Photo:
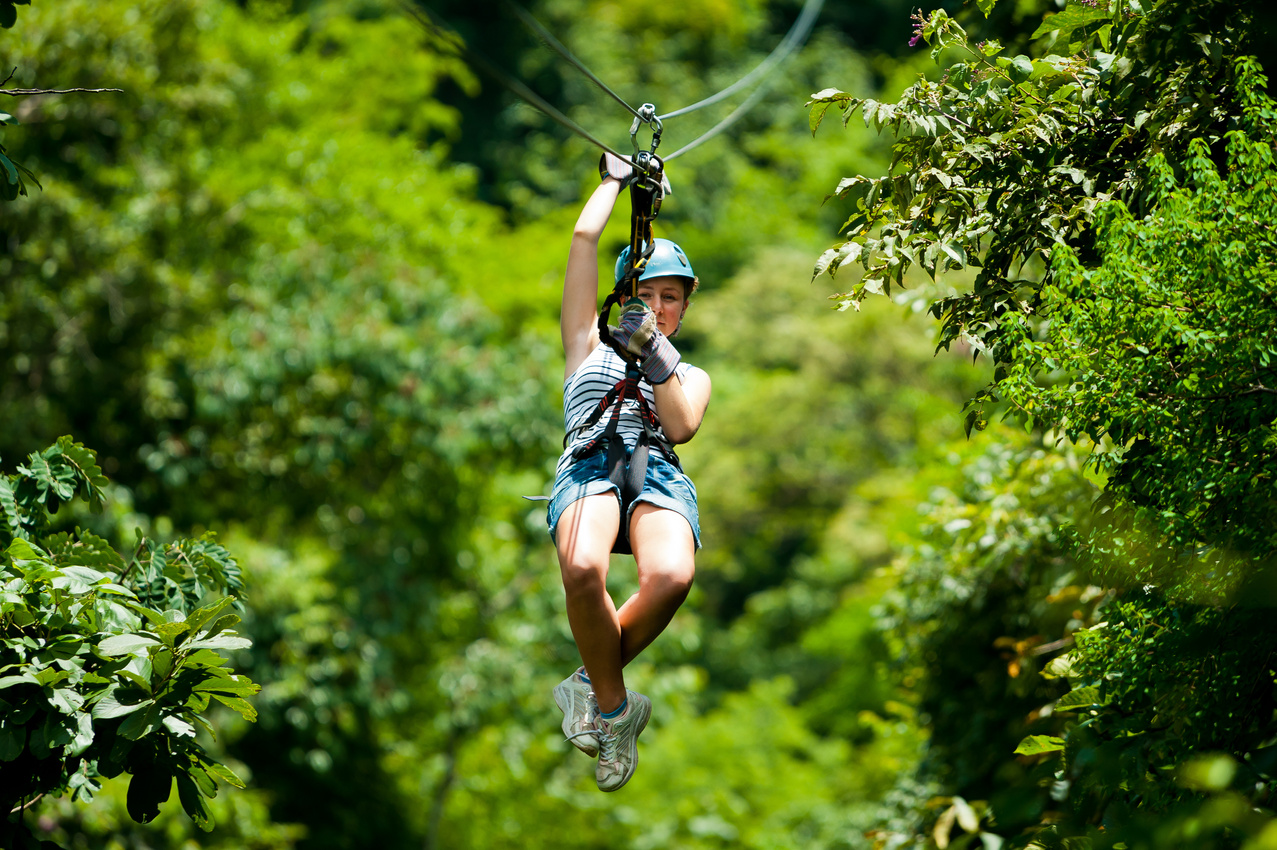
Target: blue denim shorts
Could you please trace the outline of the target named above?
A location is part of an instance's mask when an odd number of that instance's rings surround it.
[[[684,517],[692,529],[696,547],[700,549],[700,532],[696,490],[690,478],[667,460],[658,449],[653,448],[650,453],[642,491],[630,508],[631,514],[636,503],[647,502],[657,507],[675,511]],[[608,479],[605,453],[599,452],[571,464],[556,479],[547,514],[550,537],[554,539],[558,522],[564,510],[573,503],[585,497],[611,491],[620,503],[620,490]]]

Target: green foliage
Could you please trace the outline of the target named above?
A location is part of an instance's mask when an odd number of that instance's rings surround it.
[[[99,511],[104,480],[93,452],[65,436],[47,450],[32,454],[16,475],[0,475],[0,500],[6,524],[0,533],[5,555],[0,567],[0,756],[5,765],[0,807],[6,814],[43,795],[70,793],[73,799],[91,800],[103,779],[129,773],[128,812],[138,822],[152,821],[176,781],[183,808],[202,829],[214,826],[206,798],[215,797],[221,783],[244,787],[236,775],[208,753],[197,738],[197,727],[214,732],[204,716],[214,700],[253,720],[257,712],[247,700],[260,686],[227,668],[225,653],[248,648],[251,642],[233,630],[240,618],[229,612],[243,589],[238,564],[210,535],[160,544],[140,535],[128,561],[101,538],[86,530],[55,531],[51,515],[78,494]],[[21,821],[9,816],[6,830],[13,841],[22,834]]]
[[[900,591],[884,607],[932,733],[918,779],[900,783],[896,815],[880,835],[891,846],[958,846],[959,842],[1051,848],[1261,847],[1273,838],[1269,749],[1274,737],[1270,576],[1273,553],[1272,449],[1273,251],[1273,106],[1257,59],[1270,18],[1258,3],[1072,3],[1037,26],[1035,55],[1007,56],[996,39],[973,45],[960,25],[940,10],[923,19],[921,33],[945,68],[937,80],[922,78],[892,104],[827,90],[813,98],[812,130],[832,106],[894,133],[892,164],[886,177],[846,177],[836,192],[857,202],[843,243],[821,255],[816,274],[859,263],[865,274],[841,297],[843,309],[899,283],[914,264],[934,277],[975,266],[974,285],[933,300],[942,346],[962,345],[992,357],[994,380],[971,404],[966,431],[987,427],[986,408],[1001,405],[1060,448],[1058,457],[978,475],[963,510],[1005,519],[981,523],[936,507],[901,563]],[[1097,485],[1082,482],[1081,459],[1093,464]],[[985,450],[984,464],[1007,451],[996,443]],[[957,799],[973,801],[962,825]]]
[[[1277,636],[1267,609],[1232,609],[1176,603],[1142,590],[1126,593],[1103,608],[1104,622],[1075,633],[1076,647],[1055,663],[1074,687],[1053,705],[1064,732],[1062,757],[1056,766],[1057,801],[1035,840],[1044,848],[1066,846],[1068,839],[1086,835],[1090,847],[1236,847],[1238,837],[1259,836],[1273,818],[1264,808],[1277,785],[1277,752],[1273,748],[1274,675],[1271,660]]]
[[[7,154],[4,146],[0,143],[0,200],[13,201],[20,195],[27,195],[27,180],[39,186],[39,182],[34,175],[20,163],[13,161]],[[8,29],[15,25],[17,14],[16,5],[29,5],[30,0],[0,0],[0,27]],[[0,127],[19,123],[14,117],[6,112],[0,112]],[[12,76],[11,72],[2,84],[6,84]]]
[[[894,651],[905,696],[914,702],[931,735],[917,775],[898,781],[898,815],[884,825],[882,840],[916,848],[939,831],[957,840],[955,804],[931,795],[955,796],[993,819],[976,829],[963,829],[966,835],[993,832],[992,841],[1036,823],[1042,811],[1040,783],[1050,775],[1031,761],[1010,759],[1014,751],[1048,752],[1059,747],[1059,736],[1039,710],[1059,696],[1059,687],[1038,675],[1053,655],[1070,643],[1076,630],[1092,622],[1093,611],[1106,597],[1101,589],[1088,585],[1071,557],[1072,538],[1096,487],[1082,475],[1081,457],[1050,450],[1032,438],[995,429],[1000,440],[988,446],[954,445],[924,484],[929,496],[920,507],[921,524],[891,566],[898,582],[885,595],[877,615]]]
[[[1277,252],[1270,225],[1277,212],[1277,183],[1267,122],[1226,136],[1227,171],[1220,175],[1205,144],[1195,139],[1182,169],[1188,185],[1178,186],[1166,161],[1158,156],[1150,165],[1163,193],[1157,205],[1138,222],[1118,200],[1101,207],[1097,239],[1100,266],[1086,270],[1071,249],[1060,245],[1052,258],[1054,276],[1032,321],[1018,316],[1004,321],[1008,366],[999,391],[1018,411],[1074,440],[1091,439],[1093,461],[1110,479],[1109,519],[1090,541],[1091,553],[1115,583],[1153,582],[1180,596],[1206,601],[1230,599],[1242,590],[1250,602],[1274,599],[1267,576],[1277,544],[1273,497],[1277,358],[1277,279],[1272,275]],[[1252,66],[1240,71],[1250,81],[1245,93],[1264,117],[1274,113]]]
[[[1040,267],[1057,243],[1070,243],[1089,253],[1095,208],[1102,200],[1120,196],[1141,211],[1156,194],[1148,169],[1155,151],[1177,159],[1194,137],[1214,147],[1242,113],[1235,62],[1263,38],[1257,3],[1165,1],[1153,3],[1113,3],[1098,8],[1077,2],[1041,26],[1063,50],[1038,57],[1005,55],[997,40],[971,44],[964,29],[940,8],[926,18],[921,32],[939,61],[961,55],[937,80],[921,78],[893,104],[854,96],[831,88],[811,98],[813,129],[832,105],[842,110],[845,123],[856,115],[895,136],[887,175],[844,177],[834,194],[857,205],[843,227],[848,240],[820,255],[814,275],[862,266],[865,275],[839,296],[842,307],[857,306],[867,293],[888,293],[914,264],[933,277],[970,266],[978,268],[972,291],[937,299],[931,310],[941,323],[941,346],[964,339],[1002,364],[1010,352],[995,350],[1005,318],[1035,310],[1041,286],[1051,275]]]

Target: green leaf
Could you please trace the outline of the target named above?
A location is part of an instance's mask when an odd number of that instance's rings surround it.
[[[75,715],[77,726],[77,731],[68,751],[69,755],[77,756],[83,754],[92,744],[95,739],[93,720],[89,712],[79,711]]]
[[[250,722],[255,722],[257,717],[256,709],[249,703],[245,700],[239,697],[232,697],[214,692],[210,695],[215,699],[238,712],[244,719]]]
[[[25,539],[15,538],[11,543],[7,550],[7,554],[13,561],[31,561],[43,559],[43,553],[41,552]]]
[[[986,19],[989,17],[998,0],[977,0],[977,6]]]
[[[186,618],[185,623],[192,632],[196,632],[218,615],[235,600],[230,597],[224,597],[213,604],[197,609]]]
[[[827,111],[832,104],[828,102],[814,104],[810,110],[809,119],[809,128],[813,135],[816,133]]]
[[[159,815],[159,806],[170,798],[173,777],[169,765],[152,763],[141,767],[135,765],[127,794],[127,808],[131,818],[140,823],[148,823]]]
[[[166,646],[171,647],[175,645],[177,636],[181,635],[191,630],[191,626],[186,622],[167,622],[155,627],[154,631],[157,633]]]
[[[188,774],[195,783],[203,795],[210,798],[216,797],[218,790],[218,785],[208,771],[199,763],[192,763],[188,770]]]
[[[193,686],[192,691],[216,692],[240,696],[256,694],[261,691],[261,686],[251,681],[247,676],[238,675],[233,677],[221,678],[213,678],[202,681]]]
[[[178,773],[176,778],[179,795],[183,808],[195,824],[205,831],[211,831],[216,823],[207,805],[205,798],[190,777],[184,773]]]
[[[100,655],[107,657],[113,657],[131,655],[142,649],[161,645],[160,641],[149,636],[138,634],[123,634],[109,637],[100,642],[97,648]]]
[[[26,743],[27,731],[24,725],[14,724],[5,719],[0,719],[0,762],[10,762],[17,758],[22,752]]]
[[[818,259],[813,270],[812,279],[814,280],[827,271],[838,252],[837,248],[830,248],[823,252]]]
[[[1031,38],[1038,38],[1057,30],[1061,31],[1061,38],[1067,40],[1073,30],[1110,17],[1106,2],[1103,6],[1091,7],[1074,1],[1064,11],[1046,15],[1042,24],[1032,33]]]
[[[174,656],[174,651],[170,648],[166,647],[156,652],[152,658],[152,673],[157,685],[165,679],[169,675],[173,668]]]
[[[19,181],[19,177],[18,172],[13,162],[4,154],[0,152],[0,166],[4,171],[7,178],[7,182],[16,185]]]
[[[56,445],[65,459],[76,469],[84,486],[85,494],[92,509],[96,512],[102,509],[101,492],[109,483],[96,462],[96,454],[82,444],[74,441],[72,437],[68,435],[59,438]]]
[[[83,566],[104,569],[112,573],[118,573],[124,570],[124,561],[107,541],[89,532],[77,528],[75,537],[64,534],[56,536],[56,541],[52,538],[46,540],[50,553],[50,558],[60,566]]]
[[[1028,56],[1021,54],[1012,59],[1009,64],[1009,70],[1012,80],[1017,83],[1023,82],[1031,77],[1033,72],[1033,62]]]
[[[0,475],[0,513],[2,513],[11,532],[14,536],[19,538],[23,536],[22,523],[22,515],[16,501],[15,494],[8,476]]]
[[[1100,705],[1099,687],[1082,687],[1069,692],[1062,696],[1056,703],[1053,710],[1057,712],[1075,711],[1084,708]]]
[[[53,581],[53,587],[66,590],[70,593],[79,595],[91,592],[97,583],[106,579],[107,575],[96,570],[82,566],[66,566],[60,568],[61,577]]]
[[[108,719],[127,715],[154,704],[154,699],[145,699],[137,703],[121,703],[115,695],[116,691],[113,689],[95,703],[91,710],[92,717],[96,719]]]
[[[200,666],[208,668],[219,668],[225,665],[228,659],[208,649],[202,649],[191,653],[186,657],[183,666],[188,669],[194,666]]]
[[[178,717],[170,715],[163,718],[162,724],[169,732],[178,737],[194,737],[195,733],[194,726]]]
[[[160,725],[159,706],[152,701],[148,701],[145,710],[133,713],[121,724],[118,730],[119,735],[130,740],[139,740],[157,729]]]
[[[213,776],[226,782],[236,788],[246,788],[245,783],[228,767],[220,763],[216,762],[207,761],[202,763],[206,770]]]
[[[836,88],[826,88],[812,95],[809,104],[849,99],[848,94]]]
[[[30,684],[37,685],[42,684],[35,676],[28,672],[4,677],[0,677],[0,690],[5,689],[20,684]]]
[[[224,633],[211,638],[194,640],[183,645],[187,649],[216,649],[237,650],[250,648],[252,644],[250,639],[240,637],[232,633]]]
[[[46,688],[45,695],[50,704],[62,714],[73,715],[83,706],[84,698],[74,690],[66,688]]]
[[[1018,755],[1026,755],[1030,756],[1053,752],[1062,751],[1065,745],[1064,739],[1058,737],[1042,735],[1035,735],[1024,738],[1013,752]]]
[[[963,267],[967,265],[967,255],[964,246],[957,242],[951,241],[946,241],[939,244],[942,251],[952,259],[959,267]]]

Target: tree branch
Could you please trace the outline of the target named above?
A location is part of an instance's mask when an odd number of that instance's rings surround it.
[[[23,96],[47,94],[86,93],[123,93],[124,90],[113,88],[98,89],[82,88],[77,87],[68,89],[6,89],[0,88],[0,94],[6,94],[12,96]]]
[[[11,810],[10,815],[15,814],[25,810],[35,804],[45,796],[45,792],[42,792],[24,804],[17,807]]]

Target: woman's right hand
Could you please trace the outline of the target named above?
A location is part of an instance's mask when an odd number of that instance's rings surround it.
[[[610,177],[619,181],[625,186],[634,178],[634,169],[628,158],[620,157],[605,151],[601,156],[599,164],[600,179],[604,180]]]
[[[622,309],[618,328],[613,331],[614,338],[632,354],[639,358],[638,367],[653,385],[664,383],[675,371],[681,360],[681,356],[665,336],[657,329],[655,316],[640,299],[632,298]]]

